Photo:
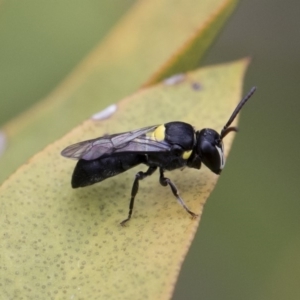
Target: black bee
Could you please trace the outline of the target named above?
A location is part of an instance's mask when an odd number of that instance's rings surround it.
[[[182,206],[194,219],[197,215],[189,210],[183,200],[179,195],[176,186],[169,178],[165,177],[163,172],[185,167],[200,169],[202,163],[216,174],[220,174],[225,164],[224,151],[222,139],[231,131],[237,131],[237,127],[229,127],[243,106],[256,90],[254,86],[247,96],[243,99],[239,103],[219,135],[215,130],[206,128],[198,131],[194,130],[193,126],[187,123],[176,121],[158,125],[150,126],[127,132],[105,136],[94,139],[81,142],[67,147],[60,153],[65,157],[78,159],[77,163],[72,176],[71,184],[73,188],[84,187],[102,181],[107,178],[117,175],[140,164],[144,164],[148,166],[148,170],[145,172],[140,171],[136,175],[133,183],[130,200],[128,217],[120,223],[124,226],[126,222],[130,220],[133,210],[135,197],[139,188],[139,181],[152,174],[159,168],[160,175],[158,180],[163,187],[169,185],[174,195]]]

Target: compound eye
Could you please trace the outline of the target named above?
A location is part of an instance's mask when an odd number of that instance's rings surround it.
[[[204,165],[206,165],[210,170],[216,174],[220,174],[225,164],[224,152],[223,143],[221,139],[219,134],[214,130],[206,128],[201,130],[198,134],[197,149],[199,156]]]
[[[220,170],[222,170],[224,168],[225,164],[224,150],[224,146],[222,141],[220,141],[216,146],[215,145],[216,149],[218,152],[220,160]]]

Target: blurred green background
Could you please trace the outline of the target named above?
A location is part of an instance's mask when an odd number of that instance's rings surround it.
[[[215,190],[206,204],[198,232],[182,270],[173,299],[300,299],[300,190],[298,177],[299,160],[298,137],[300,104],[297,100],[300,94],[300,73],[299,2],[244,0],[240,5],[207,55],[203,65],[235,60],[250,55],[252,60],[245,84],[245,92],[257,84],[258,90],[241,114],[240,131],[236,138],[225,169]],[[118,19],[136,1],[130,0],[100,1],[96,0],[78,1],[48,1],[29,0],[25,1],[0,1],[0,97],[1,101],[0,126],[45,96],[93,49]],[[99,10],[108,10],[107,19],[97,18]]]

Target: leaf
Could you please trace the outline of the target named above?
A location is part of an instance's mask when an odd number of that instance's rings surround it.
[[[49,146],[25,164],[0,187],[0,200],[1,210],[0,227],[2,239],[1,246],[1,269],[2,297],[38,299],[42,298],[69,299],[167,299],[171,296],[180,267],[192,240],[200,219],[192,220],[176,202],[170,190],[159,185],[157,173],[141,182],[132,219],[126,228],[120,227],[119,222],[127,216],[130,191],[134,176],[139,170],[146,170],[145,166],[140,166],[96,185],[73,191],[70,186],[70,178],[75,162],[59,156],[60,151],[71,143],[105,134],[125,131],[148,125],[162,123],[174,120],[181,120],[194,124],[197,128],[210,127],[220,131],[231,114],[241,97],[242,81],[248,61],[242,60],[233,63],[204,68],[188,74],[176,83],[171,84],[171,80],[143,90],[119,102],[115,113],[108,119],[101,121],[88,120],[61,139]],[[192,211],[201,214],[202,208],[218,177],[204,167],[200,171],[192,169],[178,170],[167,174],[175,182],[183,198]],[[229,134],[224,141],[227,154],[234,134]]]
[[[76,69],[51,95],[15,120],[7,124],[3,129],[7,143],[6,150],[0,158],[0,182],[5,179],[8,175],[31,156],[51,142],[60,137],[83,120],[108,105],[134,92],[144,84],[150,85],[169,74],[181,72],[197,67],[205,49],[210,45],[223,23],[235,7],[237,0],[215,0],[205,1],[191,0],[187,1],[154,0],[150,1],[139,1],[115,28],[99,47],[86,59]]]
[[[11,116],[16,115],[50,92],[70,71],[96,44],[104,38],[121,17],[136,0],[91,0],[84,4],[80,1],[49,1],[31,0],[29,1],[0,1],[1,22],[0,31],[1,46],[0,51],[0,97],[1,101],[0,120],[0,125],[9,120]]]

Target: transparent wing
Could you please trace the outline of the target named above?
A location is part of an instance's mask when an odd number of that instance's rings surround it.
[[[118,134],[110,135],[98,138],[77,143],[69,146],[62,151],[60,155],[70,158],[92,160],[108,154],[124,152],[141,152],[145,153],[150,152],[166,151],[170,150],[170,144],[163,141],[161,142],[156,141],[151,138],[151,133],[156,129],[158,125],[156,125]]]

